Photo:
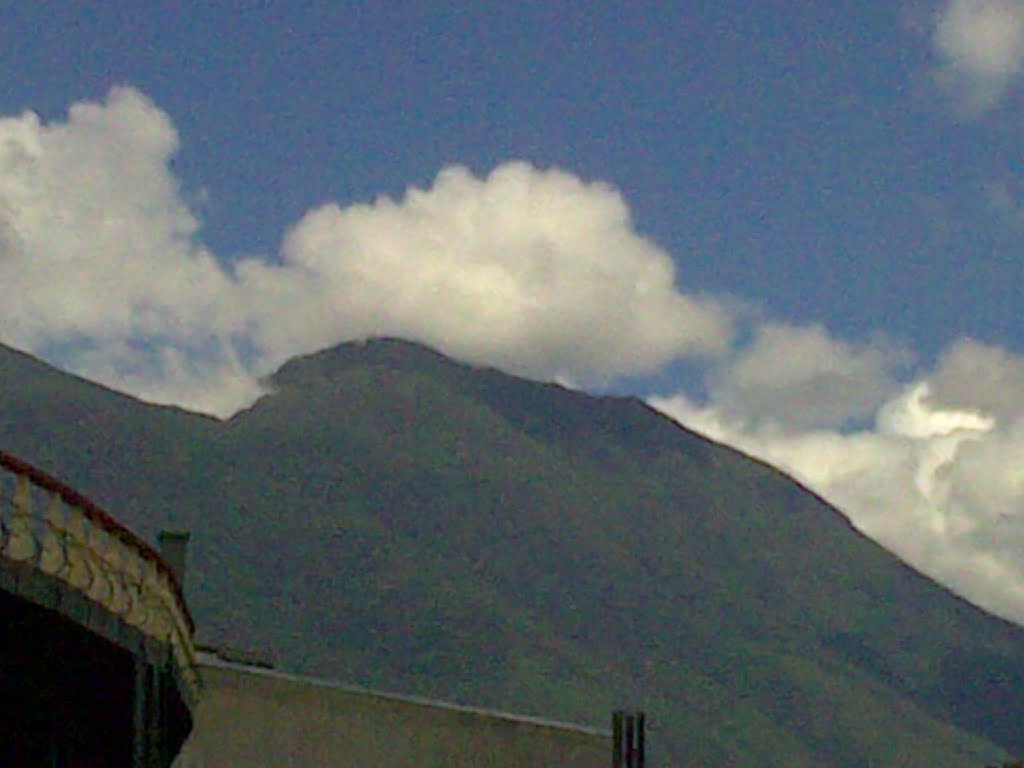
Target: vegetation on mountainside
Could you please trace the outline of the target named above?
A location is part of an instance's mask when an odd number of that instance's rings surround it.
[[[1024,749],[1024,725],[1011,716],[1024,706],[1024,632],[966,604],[858,534],[840,514],[775,470],[680,428],[635,399],[599,398],[460,365],[412,343],[382,341],[340,347],[288,363],[270,382],[271,394],[226,422],[140,404],[0,349],[0,445],[73,483],[148,536],[163,526],[191,528],[194,538],[188,595],[206,640],[268,652],[282,668],[379,687],[602,725],[615,706],[639,707],[652,714],[650,746],[663,764],[955,766],[1005,760]]]

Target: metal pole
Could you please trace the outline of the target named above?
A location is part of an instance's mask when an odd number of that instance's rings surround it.
[[[613,755],[612,768],[622,768],[623,750],[623,712],[620,710],[615,710],[612,716],[612,725]]]
[[[628,768],[636,768],[635,761],[634,739],[635,735],[634,730],[634,715],[627,715],[625,719],[625,763]]]
[[[637,714],[637,751],[636,768],[645,768],[646,759],[645,736],[645,713],[642,711]]]

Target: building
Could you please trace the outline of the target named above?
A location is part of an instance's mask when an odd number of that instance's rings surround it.
[[[159,552],[73,488],[9,454],[0,452],[0,725],[0,766],[139,768],[196,768],[346,765],[429,768],[433,766],[597,768],[606,765],[612,746],[609,732],[564,723],[378,691],[283,673],[221,651],[195,649],[195,627],[182,593],[187,534],[162,534]]]
[[[358,766],[370,768],[437,768],[459,766],[478,768],[511,768],[545,766],[564,768],[604,768],[612,752],[609,733],[569,724],[397,694],[379,692],[318,679],[285,674],[265,667],[233,661],[215,653],[200,653],[198,664],[204,684],[204,696],[199,705],[195,727],[174,768],[214,768],[220,766]]]
[[[193,643],[194,627],[175,572],[160,554],[75,490],[22,461],[0,451],[0,705],[0,765],[53,767],[69,766],[123,768],[169,766],[191,730],[200,690]]]

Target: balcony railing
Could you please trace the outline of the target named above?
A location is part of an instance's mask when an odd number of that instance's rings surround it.
[[[51,577],[96,604],[150,640],[156,641],[170,650],[185,699],[195,703],[199,690],[193,641],[194,623],[183,597],[182,590],[171,569],[156,550],[79,492],[23,461],[0,450],[0,557]]]

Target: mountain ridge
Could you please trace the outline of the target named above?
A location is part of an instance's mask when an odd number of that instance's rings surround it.
[[[194,537],[189,599],[207,639],[267,652],[288,668],[364,684],[602,725],[611,707],[637,703],[657,715],[652,736],[671,764],[862,765],[869,761],[914,765],[981,765],[1022,750],[1024,732],[1003,713],[1020,710],[1022,630],[989,615],[918,573],[860,533],[838,511],[778,470],[690,432],[635,398],[601,398],[458,363],[412,342],[384,341],[342,346],[284,364],[254,406],[222,422],[114,398],[69,376],[17,364],[0,348],[0,444],[76,486],[148,536],[160,527],[189,527]],[[57,418],[69,412],[93,411],[83,420]]]

